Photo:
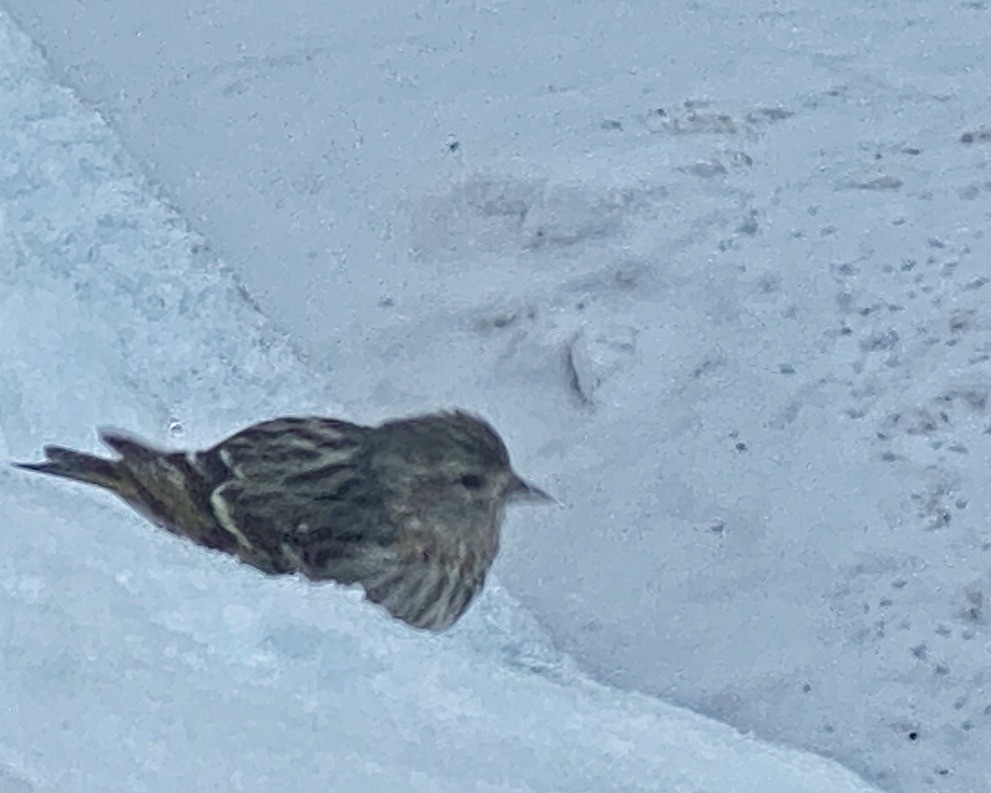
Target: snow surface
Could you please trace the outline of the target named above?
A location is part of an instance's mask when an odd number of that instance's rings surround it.
[[[3,556],[0,565],[0,789],[5,793],[56,791],[619,791],[867,791],[872,788],[838,765],[795,750],[777,749],[691,712],[592,682],[554,649],[514,600],[495,584],[457,632],[438,637],[412,632],[343,588],[310,586],[297,579],[271,579],[156,531],[111,499],[0,468]],[[51,82],[28,41],[0,15],[0,186],[0,336],[4,343],[0,383],[0,455],[28,457],[44,437],[92,448],[91,428],[109,416],[147,433],[203,444],[221,429],[276,411],[323,408],[324,378],[307,369],[203,253],[203,243],[153,194],[104,122]],[[177,417],[197,417],[184,431]]]
[[[554,492],[565,508],[512,514],[496,574],[505,586],[444,643],[481,641],[490,659],[537,629],[512,627],[495,640],[479,625],[514,596],[581,669],[601,681],[683,703],[754,734],[833,756],[893,793],[990,791],[991,704],[989,471],[991,140],[988,111],[991,9],[982,2],[849,4],[700,2],[680,6],[654,3],[364,3],[345,16],[332,3],[92,3],[3,0],[47,54],[55,75],[102,112],[134,160],[177,208],[148,223],[183,240],[185,221],[199,233],[188,272],[171,276],[177,255],[157,252],[154,282],[137,278],[135,256],[158,236],[129,222],[90,221],[123,255],[109,295],[127,307],[97,313],[126,320],[99,331],[80,318],[71,378],[86,394],[68,413],[32,391],[13,412],[0,401],[9,454],[31,457],[43,441],[92,443],[91,427],[110,422],[161,438],[179,421],[184,444],[211,441],[247,420],[312,408],[366,421],[455,403],[486,413],[506,436],[520,472]],[[239,282],[309,362],[304,366],[212,275],[215,257],[234,268]],[[54,261],[92,273],[110,257],[53,219]],[[139,530],[131,553],[159,552],[230,580],[230,566]],[[266,352],[231,334],[230,311],[275,345]],[[62,293],[45,284],[23,313],[51,303]],[[37,369],[23,378],[42,394],[57,379]],[[287,591],[321,604],[320,636],[326,635],[324,593],[300,594],[291,582]],[[66,345],[65,332],[51,322],[44,345]],[[284,591],[260,580],[257,599]],[[266,600],[263,624],[280,624]],[[20,376],[0,393],[23,393]],[[114,504],[106,520],[125,525]]]

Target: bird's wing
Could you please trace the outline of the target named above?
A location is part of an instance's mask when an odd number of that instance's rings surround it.
[[[395,534],[383,507],[380,489],[367,460],[367,444],[363,443],[369,429],[331,419],[303,417],[277,419],[248,427],[206,451],[192,455],[189,461],[208,483],[208,501],[219,525],[238,540],[238,556],[248,563],[272,573],[301,571],[311,576],[316,560],[332,548],[337,557],[355,553],[363,543],[381,546],[391,544]],[[353,576],[345,569],[338,575],[325,575],[341,580]]]
[[[352,584],[365,576],[365,559],[387,553],[397,534],[381,506],[370,497],[361,497],[361,482],[342,487],[338,481],[323,489],[316,482],[290,489],[272,484],[234,479],[221,484],[209,495],[210,506],[219,525],[236,538],[238,545],[237,555],[244,561],[270,573],[302,572],[313,580],[330,579]]]

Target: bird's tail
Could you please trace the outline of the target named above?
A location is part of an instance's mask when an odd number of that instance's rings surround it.
[[[101,441],[120,455],[120,459],[108,459],[56,445],[44,446],[46,461],[38,463],[13,463],[16,467],[103,487],[132,502],[135,497],[135,470],[137,466],[153,463],[163,456],[163,452],[124,432],[104,427],[100,432]]]
[[[47,461],[36,463],[15,463],[16,467],[99,486],[115,494],[155,524],[173,533],[187,536],[202,545],[231,552],[231,545],[236,538],[218,527],[208,501],[210,489],[200,473],[192,468],[183,454],[162,451],[127,433],[111,429],[101,429],[100,436],[104,443],[121,457],[117,459],[108,459],[59,446],[50,445],[43,448]]]
[[[44,448],[46,461],[38,463],[14,463],[15,467],[96,485],[116,491],[119,486],[122,474],[119,462],[102,458],[86,453],[55,445],[49,445]]]
[[[145,462],[161,457],[162,453],[127,434],[113,429],[101,429],[100,439],[121,456],[121,460],[111,460],[60,446],[45,446],[46,461],[39,463],[14,463],[14,467],[56,476],[106,488],[119,493],[123,483],[129,479],[128,463]]]
[[[86,453],[55,445],[48,445],[43,449],[47,461],[36,463],[14,463],[15,467],[100,486],[119,493],[123,473],[119,462],[102,458]]]

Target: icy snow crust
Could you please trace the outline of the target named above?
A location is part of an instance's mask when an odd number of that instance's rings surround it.
[[[991,160],[986,4],[694,4],[657,13],[655,3],[364,3],[350,16],[327,4],[145,4],[5,1],[46,50],[55,76],[100,110],[115,132],[53,89],[19,37],[3,82],[10,119],[3,147],[4,266],[0,332],[12,351],[0,373],[0,453],[27,458],[50,439],[93,448],[93,426],[112,422],[173,443],[207,444],[249,420],[312,409],[366,421],[456,403],[489,415],[506,437],[519,471],[556,494],[564,508],[511,514],[496,572],[500,583],[453,633],[440,639],[408,634],[342,590],[271,581],[158,534],[103,496],[3,472],[9,626],[2,694],[29,727],[3,730],[10,775],[42,790],[210,788],[311,789],[330,780],[353,789],[634,790],[845,790],[832,765],[766,748],[640,696],[617,694],[580,676],[685,704],[757,736],[833,756],[892,793],[975,793],[989,788],[991,532],[988,528]],[[306,367],[241,296],[219,260],[308,362]],[[133,174],[140,169],[169,197],[170,210]]]

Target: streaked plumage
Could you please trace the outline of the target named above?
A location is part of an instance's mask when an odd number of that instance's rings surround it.
[[[285,417],[252,425],[205,451],[173,452],[158,450],[124,433],[105,429],[100,437],[120,458],[106,459],[57,446],[45,447],[46,462],[16,466],[96,485],[112,491],[158,526],[198,544],[230,554],[269,574],[299,573],[314,581],[329,580],[363,586],[367,598],[414,627],[439,631],[451,626],[465,611],[481,587],[497,552],[505,502],[514,497],[548,498],[512,472],[506,447],[488,423],[460,411],[395,420],[373,428],[322,417]]]

